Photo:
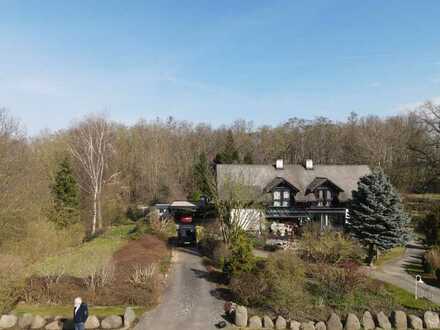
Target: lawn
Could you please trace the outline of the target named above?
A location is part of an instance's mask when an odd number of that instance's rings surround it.
[[[384,284],[386,291],[390,293],[394,299],[396,304],[408,309],[417,310],[440,310],[440,306],[424,298],[415,299],[414,294],[408,292],[408,291],[387,283]]]
[[[396,247],[391,249],[385,253],[379,256],[375,263],[375,265],[379,267],[389,262],[397,259],[401,257],[405,252],[405,247]]]
[[[403,196],[406,198],[415,199],[432,200],[440,200],[440,194],[428,193],[424,194],[404,194]]]
[[[26,313],[30,313],[34,315],[39,315],[44,317],[47,316],[55,317],[53,316],[71,317],[73,307],[65,305],[40,305],[22,304],[18,304],[13,311],[15,313],[19,316]],[[126,306],[89,306],[89,314],[94,315],[100,317],[105,317],[111,315],[123,315],[125,310]],[[135,306],[133,308],[137,316],[140,317],[146,309],[143,307],[139,307]]]
[[[82,277],[89,275],[88,273],[97,267],[106,264],[117,250],[121,248],[124,243],[127,242],[129,233],[134,227],[133,225],[124,225],[110,228],[105,234],[85,243],[78,247],[69,248],[61,253],[47,258],[43,261],[31,266],[29,272],[32,274],[41,276],[50,275],[57,275],[61,274]]]

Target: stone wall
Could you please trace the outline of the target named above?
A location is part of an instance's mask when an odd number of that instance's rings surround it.
[[[74,325],[72,319],[68,319],[60,316],[50,317],[43,317],[38,315],[26,314],[19,316],[12,314],[0,315],[0,330],[8,329],[12,330],[15,329],[38,330],[74,330]],[[89,330],[96,329],[101,329],[105,330],[114,329],[127,329],[132,328],[136,321],[136,316],[134,311],[131,307],[127,307],[123,316],[113,315],[100,319],[94,315],[89,315],[89,316],[85,325],[85,329]]]
[[[266,315],[262,316],[254,315],[249,317],[247,308],[243,306],[236,306],[234,313],[235,325],[252,329],[277,329],[282,330],[286,329],[303,330],[387,330],[395,329],[400,330],[415,329],[413,330],[432,329],[440,329],[440,321],[438,312],[426,311],[422,318],[411,314],[407,315],[404,311],[394,311],[390,316],[382,312],[376,313],[365,312],[360,319],[353,313],[348,314],[346,318],[341,318],[338,314],[332,313],[327,321],[312,322],[314,321],[299,322],[294,320],[287,320],[280,316],[273,319]]]

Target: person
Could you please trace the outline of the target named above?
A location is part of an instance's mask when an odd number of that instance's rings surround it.
[[[74,307],[73,316],[74,326],[75,330],[85,330],[85,322],[87,321],[88,315],[88,308],[87,304],[83,303],[81,298],[79,297],[78,297],[74,299]]]

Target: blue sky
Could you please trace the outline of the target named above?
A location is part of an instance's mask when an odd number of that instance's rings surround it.
[[[45,128],[54,129],[65,127],[86,113],[106,111],[110,118],[130,124],[141,118],[149,119],[172,116],[178,119],[222,125],[239,118],[252,121],[257,125],[275,125],[293,116],[308,118],[323,116],[342,121],[352,110],[362,114],[392,115],[427,99],[440,100],[440,1],[396,1],[390,0],[352,1],[261,1],[213,0],[199,1],[114,1],[110,0],[40,1],[0,0],[0,107],[5,107],[25,124],[29,133],[34,134]]]

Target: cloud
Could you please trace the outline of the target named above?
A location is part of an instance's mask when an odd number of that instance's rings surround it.
[[[371,82],[369,85],[369,87],[375,88],[383,86],[382,85],[382,83],[377,81],[375,82]]]
[[[426,99],[422,101],[411,102],[404,104],[399,105],[397,106],[397,110],[401,113],[407,113],[416,109],[422,106],[427,102],[429,101],[435,104],[440,104],[440,96],[435,96]]]
[[[4,81],[4,88],[10,90],[17,92],[28,94],[47,96],[52,96],[59,95],[61,92],[60,84],[54,81],[51,81],[45,78],[33,77],[26,77],[22,78],[19,78],[15,80],[8,80]]]

